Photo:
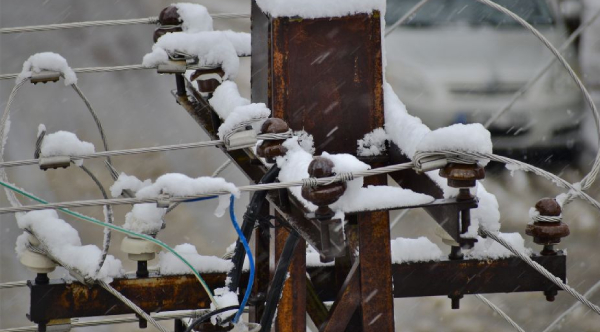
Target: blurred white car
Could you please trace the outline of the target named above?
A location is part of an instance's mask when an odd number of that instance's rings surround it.
[[[412,114],[420,117],[424,123],[433,128],[459,123],[485,122],[496,112],[505,105],[520,88],[525,85],[552,56],[549,50],[530,32],[509,17],[474,0],[431,0],[406,23],[393,31],[386,38],[387,67],[386,72],[387,81],[392,85]],[[548,149],[572,149],[578,145],[581,116],[583,105],[581,94],[564,68],[557,64],[504,115],[489,128],[492,134],[495,149],[511,153],[537,148]],[[564,24],[559,16],[557,2],[542,0],[494,0],[495,2],[512,10],[540,30],[558,48],[569,37]],[[420,0],[388,0],[386,19],[388,27],[392,25]],[[571,48],[565,54],[568,60],[577,71],[578,66],[575,48]]]

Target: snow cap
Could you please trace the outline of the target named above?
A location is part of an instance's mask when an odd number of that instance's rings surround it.
[[[22,72],[16,77],[16,84],[22,83],[22,81],[31,77],[33,73],[39,73],[43,71],[52,71],[59,72],[63,75],[65,87],[77,83],[77,78],[74,71],[69,66],[66,60],[59,54],[51,52],[41,52],[43,53],[38,53],[31,56],[24,62]]]

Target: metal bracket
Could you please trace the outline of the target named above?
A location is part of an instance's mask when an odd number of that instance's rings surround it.
[[[165,64],[159,64],[157,68],[157,73],[160,74],[185,74],[186,70],[187,70],[186,63],[185,61],[170,61],[169,63]]]
[[[157,201],[156,206],[157,204],[157,208],[169,208],[169,207],[171,204],[171,195],[162,193],[164,194],[162,194],[158,195]]]

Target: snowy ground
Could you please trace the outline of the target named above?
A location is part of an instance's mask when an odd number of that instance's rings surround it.
[[[111,149],[131,148],[207,140],[202,131],[173,100],[169,91],[175,87],[171,76],[159,76],[153,71],[78,75],[80,87],[95,106],[108,134]],[[141,25],[124,27],[106,27],[0,36],[0,73],[20,72],[23,61],[32,54],[43,51],[52,51],[62,54],[73,67],[125,65],[140,63],[143,55],[151,50],[153,27]],[[38,124],[45,123],[49,131],[68,130],[76,133],[81,140],[93,142],[99,151],[100,140],[91,118],[74,92],[60,84],[36,86],[26,85],[14,104],[11,130],[6,157],[7,161],[32,158]],[[0,4],[0,26],[5,27],[75,21],[148,17],[156,14],[171,1],[68,0],[39,2],[35,0],[3,0]],[[395,302],[397,331],[511,331],[510,327],[474,297],[463,298],[460,311],[451,311],[449,298],[400,299]],[[564,241],[563,247],[569,248],[569,283],[583,293],[600,279],[600,262],[597,255],[600,235],[599,213],[576,201],[567,211],[565,219],[571,226],[572,235]],[[171,245],[187,242],[195,244],[204,255],[222,255],[228,244],[234,241],[235,234],[226,218],[217,219],[203,202],[178,208],[168,219],[167,229],[160,234],[160,238]],[[557,194],[555,187],[542,178],[517,173],[513,178],[506,171],[490,173],[485,181],[486,188],[497,196],[501,206],[503,231],[524,233],[529,208],[540,198]],[[154,179],[166,172],[180,172],[195,177],[211,174],[226,158],[216,149],[203,149],[115,158],[115,166],[121,171],[136,175],[141,179]],[[13,181],[51,201],[99,198],[96,187],[83,173],[74,168],[63,171],[40,172],[34,165],[8,171]],[[490,295],[490,299],[514,318],[528,331],[539,331],[575,301],[561,292],[555,303],[547,303],[541,294],[510,294]],[[15,258],[14,243],[20,232],[13,216],[0,215],[0,283],[33,277]],[[25,317],[29,303],[26,289],[0,290],[0,328],[16,327],[30,324]],[[393,236],[416,237],[425,235],[437,241],[431,230],[432,221],[421,211],[412,211],[393,230]],[[600,319],[588,310],[580,308],[557,331],[598,331]],[[249,0],[196,1],[203,4],[213,12],[249,12]],[[84,243],[101,244],[102,230],[71,222],[79,231]],[[590,168],[584,164],[580,168],[575,166],[556,166],[554,170],[574,183]],[[600,59],[598,48],[599,28],[585,37],[587,59]],[[249,98],[249,77],[248,60],[243,58],[241,72],[237,80],[243,95]],[[245,20],[215,21],[215,28],[230,28],[237,31],[249,31],[251,25]],[[112,183],[100,160],[85,162],[107,185]],[[111,253],[122,259],[128,270],[135,267],[119,251],[120,235],[115,233]],[[223,174],[231,182],[241,185],[248,183],[236,169],[230,168]],[[0,81],[0,108],[4,105],[14,81]],[[592,83],[600,81],[600,70],[595,71],[592,61],[585,79]],[[593,124],[588,120],[584,136],[590,145],[595,144]],[[236,206],[237,215],[242,215],[248,197],[244,196]],[[127,207],[116,208],[118,223],[122,224]],[[101,209],[81,209],[97,218],[102,218]],[[96,327],[85,331],[116,331],[117,327],[107,328]],[[600,199],[600,186],[596,185],[589,193]],[[52,277],[62,277],[65,271],[57,270]],[[600,293],[592,297],[593,302],[600,303]],[[3,194],[0,206],[9,206]],[[118,328],[124,332],[136,326]]]

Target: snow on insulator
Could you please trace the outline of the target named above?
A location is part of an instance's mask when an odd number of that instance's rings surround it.
[[[257,0],[256,2],[262,11],[274,17],[294,17],[296,16],[304,18],[338,17],[361,13],[372,13],[375,9],[384,12],[386,7],[386,0]]]
[[[228,272],[233,266],[233,262],[214,256],[203,256],[198,253],[197,249],[194,245],[186,244],[177,245],[174,250],[183,257],[200,273],[217,273]],[[161,275],[173,275],[190,274],[193,272],[183,262],[172,253],[163,251],[159,253],[159,258],[158,267]]]
[[[482,125],[477,122],[472,124],[456,124],[431,131],[424,136],[417,145],[417,151],[424,151],[457,150],[459,151],[473,152],[489,154],[493,153],[493,147],[490,132]]]
[[[434,133],[418,118],[409,114],[405,106],[388,83],[384,83],[384,97],[385,129],[391,141],[398,146],[407,157],[412,158],[419,149],[432,147],[441,148],[462,147],[462,150],[470,150],[491,153],[491,145],[488,131],[477,126],[453,126],[441,129]],[[495,196],[487,192],[482,184],[478,183],[474,193],[479,198],[479,204],[478,208],[471,210],[471,226],[466,234],[461,235],[465,238],[473,238],[477,236],[477,232],[480,224],[495,233],[500,230],[500,220],[499,205]],[[452,146],[443,142],[450,132],[459,131],[459,135],[467,135],[471,128],[482,141],[480,148],[475,140],[468,140],[468,143],[457,143]],[[446,179],[440,177],[436,170],[426,173],[437,185],[443,192],[445,198],[457,197],[459,189],[448,187]]]
[[[40,73],[44,71],[52,71],[61,73],[64,77],[64,84],[67,86],[77,83],[77,78],[75,73],[68,64],[66,60],[61,55],[51,52],[41,52],[43,53],[38,53],[31,56],[24,62],[22,72],[16,77],[16,84],[20,83],[24,80],[30,78],[34,74]]]
[[[347,183],[347,189],[342,197],[329,207],[336,212],[336,218],[343,218],[343,213],[404,207],[429,203],[433,201],[432,197],[401,188],[386,186],[370,186],[363,188],[363,178],[357,178]],[[312,155],[299,146],[297,137],[293,137],[282,144],[288,151],[285,156],[277,158],[277,164],[281,168],[279,179],[283,182],[300,180],[309,177],[308,168],[313,159]],[[347,154],[331,154],[324,152],[321,156],[331,160],[334,164],[334,172],[338,174],[364,171],[370,169],[370,166],[360,161],[354,156]],[[301,194],[301,187],[293,187],[288,190],[311,211],[315,211],[318,207],[304,199]]]
[[[177,13],[179,14],[182,25],[183,32],[189,32],[191,33],[205,31],[213,31],[213,21],[207,9],[203,6],[198,4],[186,3],[177,3],[173,4],[177,9]]]
[[[193,56],[197,56],[199,60],[198,66],[203,67],[221,67],[225,73],[224,79],[231,79],[235,77],[239,69],[239,60],[238,56],[246,55],[250,47],[250,38],[242,33],[215,31],[203,31],[205,32],[190,33],[184,32],[167,34],[161,37],[154,45],[151,53],[146,54],[143,59],[142,64],[146,67],[152,68],[162,64],[169,64],[169,54],[180,52]]]
[[[258,130],[262,124],[271,114],[271,110],[267,108],[264,103],[255,103],[236,107],[229,115],[218,129],[218,135],[222,140],[227,135],[233,132],[246,124],[252,124],[254,130]]]
[[[115,258],[111,255],[107,256],[103,266],[97,276],[95,273],[102,255],[101,249],[94,245],[82,245],[78,232],[70,225],[59,218],[55,210],[41,210],[31,212],[24,214],[17,214],[17,221],[19,228],[30,230],[48,251],[52,257],[54,257],[62,263],[82,274],[83,278],[89,278],[103,280],[109,282],[116,277],[122,276],[124,272],[121,261]],[[25,244],[27,240],[28,234],[24,233],[17,241],[17,255],[21,255],[26,248]]]

